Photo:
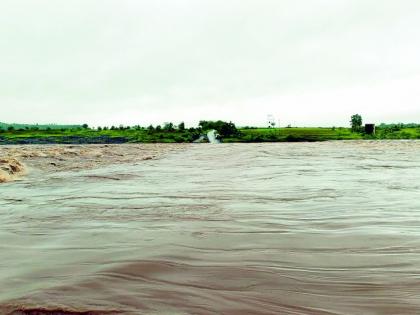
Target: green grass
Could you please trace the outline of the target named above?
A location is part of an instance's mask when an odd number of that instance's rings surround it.
[[[99,131],[91,129],[75,128],[77,129],[26,130],[0,131],[0,144],[24,144],[47,143],[126,143],[173,143],[192,142],[200,136],[200,130],[168,131],[149,131],[145,129],[103,130]],[[223,138],[223,142],[227,143],[238,142],[290,142],[313,141],[342,140],[381,139],[420,139],[420,128],[403,128],[399,129],[383,128],[379,128],[374,136],[351,132],[348,128],[281,128],[277,129],[259,128],[245,128],[239,130],[239,134],[235,136]]]
[[[420,139],[420,128],[403,128],[399,130],[392,130],[388,128],[378,128],[375,135],[368,135],[361,133],[353,132],[347,128],[282,128],[276,129],[261,128],[257,129],[240,129],[241,135],[240,137],[225,139],[224,142],[289,142],[312,141],[345,140],[360,140],[405,139]]]
[[[379,129],[377,132],[376,137],[380,139],[420,139],[420,129],[419,127],[413,128],[402,128],[399,130],[391,130],[386,128],[382,129]]]
[[[151,133],[144,129],[140,130],[128,129],[130,130],[103,130],[99,131],[90,129],[80,129],[50,130],[22,130],[6,131],[0,132],[0,144],[18,144],[51,143],[123,143],[127,142],[136,143],[153,143],[160,142],[165,143],[192,142],[194,139],[194,134],[190,132],[186,131],[163,132],[155,131]]]
[[[352,133],[348,128],[278,128],[274,129],[266,128],[260,128],[256,129],[240,129],[241,136],[235,138],[225,139],[225,142],[287,142],[310,141],[342,140],[350,140],[363,139],[362,135],[358,133]]]
[[[0,128],[6,130],[10,127],[12,127],[17,130],[18,129],[26,129],[37,128],[43,130],[48,129],[46,128],[55,129],[73,129],[78,128],[83,126],[81,125],[69,125],[49,124],[41,124],[43,125],[35,124],[25,124],[11,123],[11,124],[0,122]]]

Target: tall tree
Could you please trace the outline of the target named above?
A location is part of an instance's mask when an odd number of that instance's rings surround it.
[[[174,126],[172,122],[167,122],[169,123],[165,123],[163,129],[165,131],[170,132],[174,131]]]
[[[351,126],[351,128],[353,132],[357,132],[361,131],[362,127],[362,121],[363,123],[362,116],[358,114],[355,114],[351,116],[351,122],[350,120]]]

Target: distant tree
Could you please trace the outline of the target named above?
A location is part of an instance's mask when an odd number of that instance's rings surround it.
[[[84,129],[88,129],[89,128],[88,123],[87,125],[86,123],[82,125],[83,130]]]
[[[110,130],[115,130],[117,128],[115,126],[111,126]]]
[[[102,127],[98,126],[97,129],[98,131],[102,131]]]
[[[156,126],[155,130],[157,131],[161,131],[162,129],[163,128],[159,125],[157,126]]]
[[[155,129],[153,125],[149,125],[147,128],[148,131],[154,131]]]
[[[228,137],[233,136],[239,134],[238,130],[233,122],[227,122],[220,120],[215,121],[211,121],[201,120],[199,124],[199,127],[204,131],[213,129],[217,131],[222,137]]]
[[[185,124],[186,123],[182,122],[178,125],[178,129],[181,131],[184,131],[185,129]]]
[[[219,120],[217,121],[200,121],[199,123],[199,127],[204,131],[213,129],[217,131],[223,137],[227,137],[239,134],[239,132],[236,127],[234,123],[230,122],[226,122]]]
[[[171,122],[167,123],[165,123],[163,129],[165,131],[170,132],[174,131],[174,124]]]
[[[13,131],[16,129],[12,126],[10,126],[6,129],[9,131]]]
[[[351,116],[351,120],[350,122],[352,131],[354,132],[358,132],[361,131],[362,127],[362,121],[363,123],[362,116],[358,114],[355,114]]]
[[[222,137],[226,137],[233,136],[238,134],[238,131],[234,123],[230,122],[229,123],[225,123],[221,125],[219,132]]]
[[[102,128],[104,129],[102,130],[108,130],[110,129],[106,126]]]
[[[214,125],[214,122],[209,121],[205,121],[203,120],[199,122],[199,128],[204,129],[202,130],[215,129],[210,127],[212,127],[212,122]]]

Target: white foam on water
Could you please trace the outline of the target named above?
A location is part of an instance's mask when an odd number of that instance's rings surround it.
[[[220,141],[217,137],[217,133],[216,130],[212,130],[208,132],[207,135],[209,142],[213,144],[217,144],[221,142]]]

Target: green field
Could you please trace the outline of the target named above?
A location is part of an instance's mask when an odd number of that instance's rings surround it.
[[[281,128],[271,129],[267,128],[249,129],[240,129],[241,136],[236,138],[225,139],[225,142],[289,142],[312,141],[345,140],[360,140],[364,139],[368,140],[383,139],[420,139],[420,128],[403,128],[399,129],[381,128],[377,128],[375,135],[367,135],[363,133],[353,132],[348,128],[344,128]]]
[[[0,144],[28,144],[61,143],[75,144],[82,143],[185,143],[190,143],[205,134],[205,130],[198,128],[193,128],[182,130],[175,129],[171,130],[151,130],[144,128],[124,128],[112,130],[99,130],[79,127],[77,128],[69,128],[41,130],[36,129],[0,130]],[[305,142],[336,140],[387,139],[420,139],[420,127],[413,127],[411,128],[378,128],[376,135],[366,135],[362,133],[354,132],[347,128],[239,128],[237,134],[223,137],[222,141],[226,143],[239,142]]]
[[[348,140],[363,139],[362,135],[358,133],[353,133],[347,128],[258,128],[254,129],[240,129],[240,136],[235,138],[225,139],[226,142],[288,142],[311,141],[341,140]]]
[[[156,143],[160,142],[165,143],[175,143],[192,142],[199,137],[199,134],[187,131],[160,132],[156,131],[150,132],[144,129],[138,130],[134,129],[114,130],[101,130],[101,131],[90,129],[76,128],[78,129],[50,130],[22,130],[6,131],[0,132],[0,144],[21,144],[54,143],[70,143],[68,144],[98,143]]]
[[[68,125],[48,124],[21,124],[15,123],[9,124],[1,122],[0,123],[0,129],[2,129],[6,130],[10,127],[12,127],[16,130],[21,129],[25,129],[36,128],[41,130],[52,129],[63,129],[79,128],[83,126],[81,125]]]

